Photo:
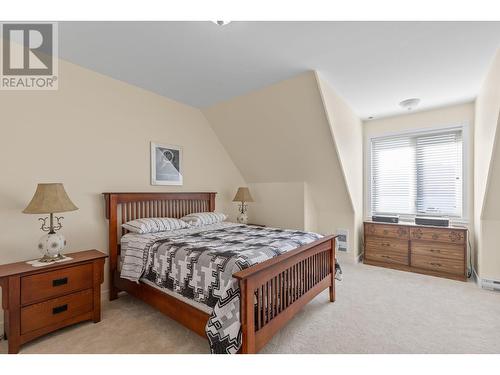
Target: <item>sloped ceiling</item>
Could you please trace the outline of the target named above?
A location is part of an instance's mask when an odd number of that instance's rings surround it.
[[[476,219],[480,218],[500,220],[500,129],[498,125],[498,121],[500,114],[500,48],[491,64],[476,103],[475,130],[474,142],[475,168],[475,205]]]
[[[325,112],[314,73],[308,72],[293,78],[243,96],[235,98],[204,110],[206,116],[224,146],[248,183],[305,182],[314,205],[318,223],[318,230],[331,233],[334,229],[335,214],[352,221],[353,211],[347,187]]]
[[[492,220],[500,220],[500,112],[499,112],[497,124],[496,137],[492,154],[489,177],[486,194],[483,207],[483,219]],[[499,107],[500,109],[500,102]]]

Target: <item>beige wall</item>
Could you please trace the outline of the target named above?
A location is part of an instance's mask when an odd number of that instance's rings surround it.
[[[63,233],[68,241],[67,251],[95,248],[107,252],[107,222],[104,217],[104,205],[101,193],[105,191],[214,191],[219,192],[216,203],[217,209],[235,216],[236,208],[231,201],[238,186],[246,185],[239,172],[218,140],[203,114],[198,110],[60,60],[59,70],[59,90],[39,92],[25,91],[0,91],[1,134],[0,143],[1,178],[0,191],[0,220],[3,224],[0,233],[0,264],[37,258],[39,254],[35,246],[41,233],[37,216],[20,213],[30,200],[38,182],[63,182],[69,195],[80,210],[65,214]],[[183,146],[184,187],[150,186],[150,141]]]
[[[285,183],[250,183],[248,186],[255,201],[254,203],[249,203],[249,222],[273,227],[303,230],[305,226],[304,213],[304,201],[305,187],[303,182],[293,183],[295,182]]]
[[[304,195],[302,200],[278,200],[262,197],[267,206],[266,212],[287,212],[282,205],[294,205],[292,212],[295,218],[287,217],[280,220],[292,220],[297,223],[304,222],[304,229],[333,234],[337,228],[345,228],[354,234],[354,211],[328,120],[314,71],[308,72],[257,91],[218,104],[203,111],[219,138],[246,180],[250,184],[267,184],[265,193],[270,197],[277,197],[281,192],[282,183],[304,183]]]
[[[500,251],[498,241],[500,230],[500,144],[499,140],[500,135],[498,130],[500,111],[500,50],[498,50],[495,58],[486,76],[479,94],[476,100],[475,133],[475,173],[474,177],[475,195],[475,229],[478,234],[476,244],[478,251],[478,273],[481,278],[500,280]]]
[[[465,177],[467,187],[466,208],[471,239],[474,239],[474,217],[473,213],[474,203],[474,130],[474,102],[425,111],[415,112],[410,114],[385,118],[364,122],[365,156],[366,161],[369,138],[408,131],[414,131],[459,125],[467,125],[468,129],[467,135],[467,174]],[[365,204],[364,211],[365,217],[369,217],[369,207]],[[367,193],[366,177],[365,179],[365,196]],[[368,172],[365,170],[365,177]]]

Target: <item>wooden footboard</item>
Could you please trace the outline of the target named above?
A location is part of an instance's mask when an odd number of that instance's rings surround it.
[[[242,344],[241,353],[249,354],[258,352],[273,336],[282,327],[306,304],[329,286],[329,298],[331,302],[335,302],[335,236],[328,236],[319,240],[239,272],[232,275],[240,281],[241,302]]]

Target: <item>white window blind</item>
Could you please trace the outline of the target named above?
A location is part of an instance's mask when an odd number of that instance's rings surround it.
[[[462,195],[463,177],[463,152],[462,129],[455,129],[439,132],[423,133],[371,139],[371,206],[372,214],[434,215],[439,216],[462,217],[463,203]]]

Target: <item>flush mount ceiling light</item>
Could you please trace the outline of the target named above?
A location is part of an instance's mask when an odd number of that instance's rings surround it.
[[[401,107],[410,111],[417,107],[420,102],[420,99],[418,98],[412,98],[401,101],[399,104]]]
[[[211,21],[214,23],[220,26],[223,26],[228,24],[232,21],[217,20],[215,21]]]

